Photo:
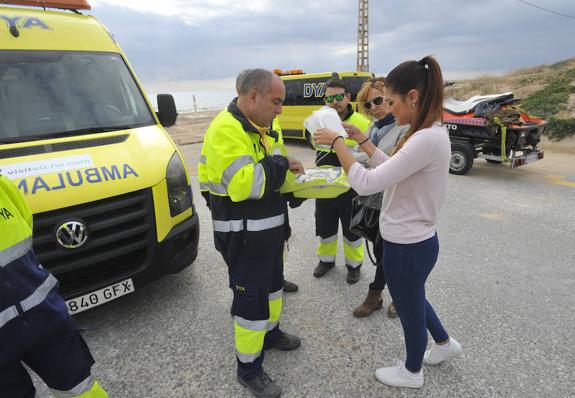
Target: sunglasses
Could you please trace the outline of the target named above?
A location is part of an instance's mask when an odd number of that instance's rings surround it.
[[[326,102],[331,103],[335,100],[339,101],[343,101],[345,97],[345,93],[340,93],[338,94],[326,96],[325,97]]]
[[[382,96],[379,96],[375,98],[370,102],[364,102],[364,107],[366,110],[370,110],[372,106],[372,104],[375,105],[380,105],[383,103],[384,99]]]

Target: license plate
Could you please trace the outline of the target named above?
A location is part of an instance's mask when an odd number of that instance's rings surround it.
[[[535,162],[539,160],[539,154],[536,152],[532,152],[526,155],[524,160],[525,162],[525,164],[527,164]]]
[[[123,296],[134,292],[135,290],[132,279],[130,278],[82,296],[65,301],[68,307],[68,310],[71,315],[76,314],[95,307]]]

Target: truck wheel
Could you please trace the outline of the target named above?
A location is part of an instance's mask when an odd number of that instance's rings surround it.
[[[449,172],[453,174],[459,175],[463,175],[467,173],[471,168],[473,164],[474,157],[474,153],[472,148],[469,144],[459,143],[451,143],[451,152],[450,167]]]

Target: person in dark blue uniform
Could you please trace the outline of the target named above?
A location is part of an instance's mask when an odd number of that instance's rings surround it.
[[[78,331],[68,312],[65,302],[57,293],[58,283],[57,279],[39,264],[32,247],[32,212],[17,188],[4,177],[0,175],[0,398],[31,398],[36,396],[36,391],[29,374],[22,364],[27,364],[48,386],[55,397],[107,398],[107,394],[90,373],[94,360],[84,340]]]

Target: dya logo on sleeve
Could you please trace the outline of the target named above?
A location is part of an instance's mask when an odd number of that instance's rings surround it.
[[[0,222],[3,221],[7,221],[11,218],[14,218],[14,216],[10,211],[10,210],[4,207],[0,207]]]

